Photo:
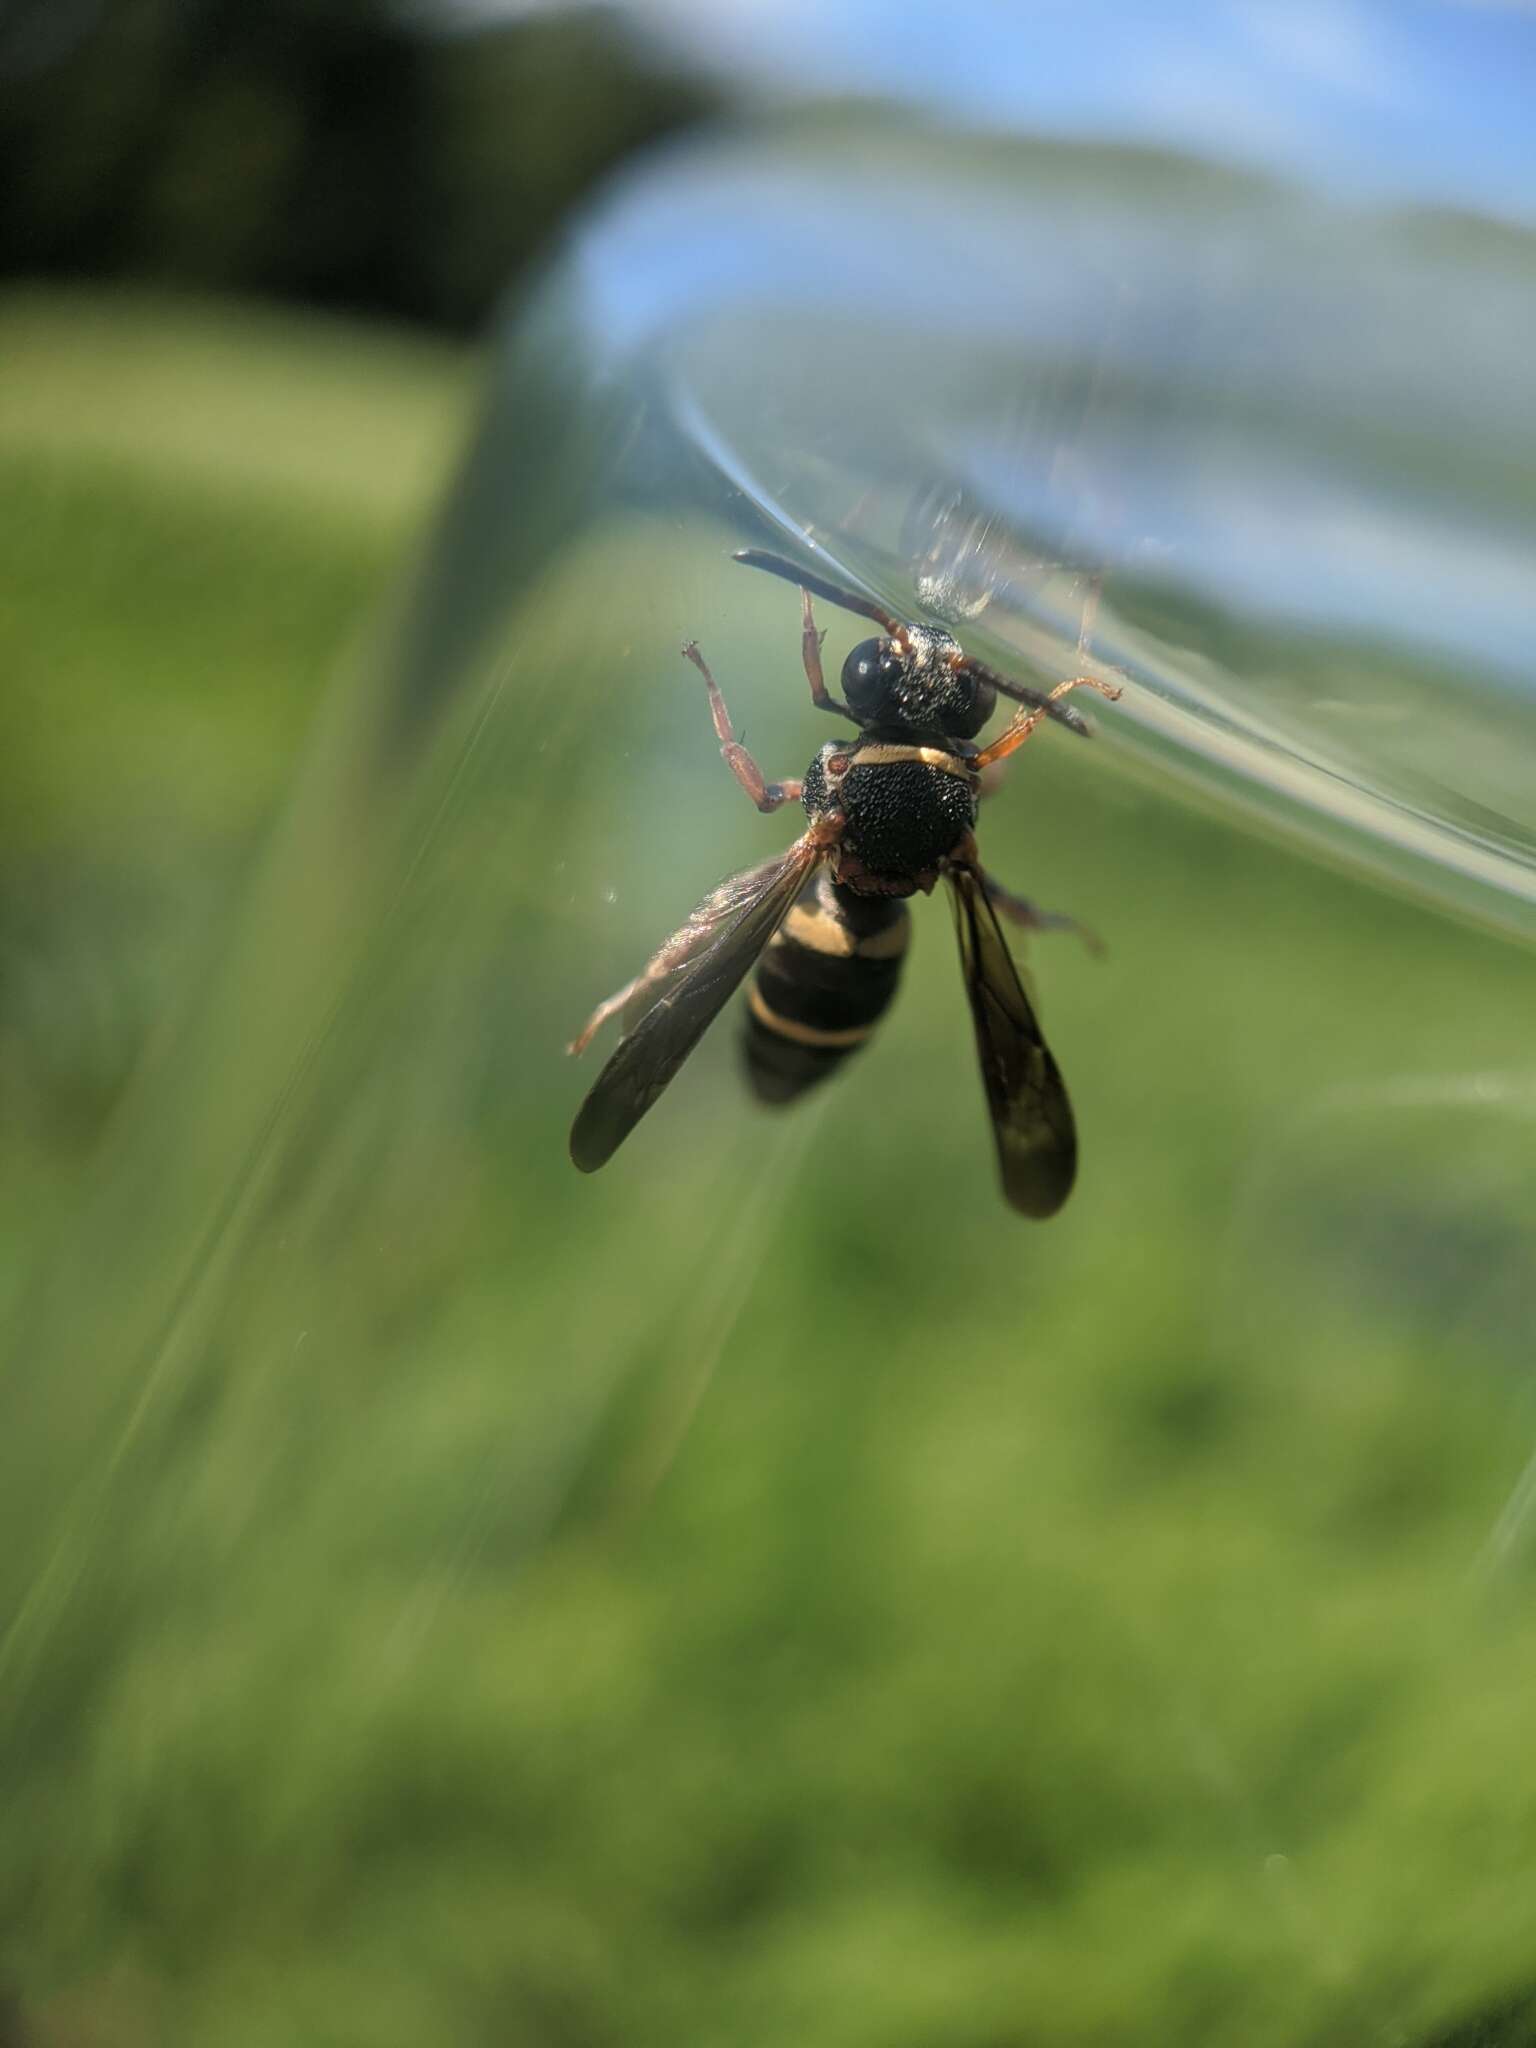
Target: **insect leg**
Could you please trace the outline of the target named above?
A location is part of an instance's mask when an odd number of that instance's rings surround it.
[[[1070,692],[1081,687],[1089,687],[1114,702],[1122,695],[1121,687],[1088,675],[1079,675],[1057,684],[1048,694],[1045,702],[1027,713],[1016,717],[999,738],[971,758],[971,766],[979,771],[1009,756],[1025,743],[1058,701]]]
[[[802,587],[802,658],[813,702],[817,707],[853,719],[854,715],[846,704],[831,696],[826,687],[821,658],[821,647],[826,634],[815,626],[810,591]]]
[[[1047,911],[1008,890],[989,873],[983,870],[982,878],[987,897],[998,914],[1023,929],[1072,931],[1076,933],[1091,953],[1099,957],[1104,951],[1103,944],[1095,932],[1071,916]]]
[[[751,754],[736,738],[720,690],[695,642],[688,641],[681,650],[700,672],[706,684],[713,723],[723,757],[737,780],[760,811],[771,812],[787,801],[800,799],[803,784],[797,780],[769,784]]]
[[[1009,778],[1012,765],[1010,759],[992,763],[980,776],[978,790],[978,799],[984,800],[995,796]]]
[[[622,1010],[646,977],[643,972],[597,1005],[579,1033],[567,1046],[567,1054],[578,1057],[586,1048],[608,1017]]]
[[[972,656],[962,656],[956,666],[1032,712],[1037,710],[1083,737],[1090,737],[1093,730],[1081,713],[1067,703],[1055,701],[1064,695],[1061,690],[1045,693],[1010,678]],[[1087,667],[1104,581],[1102,568],[1088,577],[1077,642],[1076,662],[1080,670]],[[1068,570],[1070,564],[1039,562],[1027,566]],[[1122,671],[1110,669],[1109,673],[1119,677]],[[995,787],[995,779],[987,788]]]
[[[570,1055],[579,1056],[609,1017],[625,1010],[636,995],[661,979],[691,951],[701,937],[692,919],[665,940],[638,974],[613,994],[598,1004],[575,1039],[566,1048]]]

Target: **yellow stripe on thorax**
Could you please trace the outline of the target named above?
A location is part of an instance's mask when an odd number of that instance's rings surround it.
[[[873,743],[859,748],[852,756],[852,767],[872,766],[914,762],[936,768],[943,772],[962,777],[972,777],[976,772],[965,758],[944,750],[916,745],[892,743]]]

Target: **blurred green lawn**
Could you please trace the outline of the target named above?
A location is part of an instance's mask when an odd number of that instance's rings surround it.
[[[0,298],[0,577],[0,946],[7,996],[0,1019],[0,1117],[6,1130],[4,1297],[51,1183],[87,1154],[168,989],[179,986],[273,811],[324,680],[351,639],[454,452],[473,386],[464,352],[318,320],[300,324],[262,310],[37,290]]]
[[[1085,1180],[1061,1224],[1030,1233],[997,1205],[944,912],[927,912],[899,1019],[800,1135],[729,1144],[706,1119],[739,1112],[704,1064],[658,1112],[700,1143],[580,1183],[562,1156],[577,1081],[497,1029],[498,983],[539,959],[549,1044],[715,875],[778,842],[727,785],[689,693],[615,707],[613,749],[664,723],[663,799],[716,777],[650,893],[657,930],[526,892],[522,938],[488,940],[520,888],[490,744],[434,888],[456,890],[453,934],[406,914],[339,1053],[302,1140],[325,1182],[276,1197],[169,1425],[116,1479],[75,1621],[40,1638],[0,1726],[0,1978],[43,2043],[837,2044],[857,2048],[1413,2041],[1522,1987],[1533,1951],[1530,1572],[1520,1545],[1487,1550],[1531,1440],[1528,1134],[1515,1087],[1530,1056],[1529,965],[1494,944],[1178,809],[1090,750],[1061,743],[988,816],[990,864],[1105,930],[1102,969],[1065,943],[1036,953],[1051,1031],[1084,1110]],[[218,949],[320,693],[388,581],[467,413],[471,365],[457,355],[300,319],[36,294],[0,304],[0,928],[5,1298],[21,1303],[84,1202],[129,1069]],[[716,1274],[665,1325],[645,1319],[648,1249],[714,1205]],[[368,1030],[466,976],[409,1078],[367,1072]],[[592,535],[541,600],[574,633],[614,541]],[[87,1419],[119,1368],[94,1351],[75,1360],[67,1406]],[[574,1386],[562,1379],[573,1321],[614,1368]],[[617,772],[572,794],[593,836],[619,801]],[[0,1554],[4,1610],[34,1596]],[[739,646],[783,607],[757,591]],[[40,1506],[12,1484],[12,1537]]]

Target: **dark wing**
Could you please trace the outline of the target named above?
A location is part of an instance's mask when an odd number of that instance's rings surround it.
[[[654,959],[635,991],[636,1001],[649,1003],[621,1040],[580,1108],[571,1131],[570,1151],[577,1168],[590,1173],[605,1164],[670,1082],[757,959],[823,856],[825,848],[808,833],[781,855],[727,880],[700,903],[685,925]]]
[[[1060,1073],[1043,1039],[978,871],[958,865],[949,871],[965,982],[973,1014],[980,1065],[995,1133],[1004,1192],[1011,1206],[1038,1220],[1052,1216],[1064,1203],[1076,1177],[1076,1135],[1071,1108]]]
[[[746,549],[735,552],[733,559],[739,563],[767,571],[823,599],[880,624],[889,636],[901,631],[903,622],[865,596],[820,578],[788,560],[759,549]]]

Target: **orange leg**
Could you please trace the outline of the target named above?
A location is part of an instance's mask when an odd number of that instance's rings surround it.
[[[1021,928],[1040,931],[1058,930],[1075,932],[1094,956],[1102,956],[1104,948],[1097,934],[1079,921],[1067,915],[1045,911],[1029,900],[1016,895],[1004,887],[989,873],[983,871],[982,880],[988,897],[998,914]]]
[[[722,755],[737,780],[759,810],[766,813],[774,811],[784,803],[801,798],[803,786],[799,779],[769,784],[751,754],[736,738],[719,688],[695,643],[690,640],[681,650],[702,674],[707,688],[712,718]]]
[[[1123,694],[1120,686],[1107,683],[1093,676],[1079,675],[1057,684],[1049,693],[1045,704],[1015,718],[999,738],[971,758],[971,766],[979,772],[994,763],[1006,759],[1028,740],[1039,725],[1049,715],[1049,707],[1078,687],[1089,687],[1113,702]]]
[[[628,1009],[632,1001],[684,968],[689,960],[720,933],[725,918],[751,901],[753,888],[779,874],[786,860],[794,861],[797,855],[813,852],[816,857],[823,857],[834,849],[846,819],[836,807],[821,812],[788,855],[772,857],[755,869],[727,878],[698,905],[688,919],[658,947],[639,974],[597,1005],[567,1050],[570,1055],[580,1055],[607,1019]]]
[[[662,943],[637,975],[596,1006],[577,1036],[566,1048],[569,1055],[579,1056],[608,1018],[625,1010],[634,996],[643,989],[659,981],[686,958],[692,946],[698,942],[698,930],[691,920]]]
[[[572,1056],[580,1056],[605,1021],[611,1016],[621,1011],[647,976],[644,972],[598,1004],[579,1033],[567,1046],[567,1053]]]
[[[817,707],[849,718],[853,716],[847,705],[830,695],[826,687],[821,658],[821,650],[825,637],[824,631],[818,631],[814,619],[810,592],[802,587],[802,658],[813,702]]]

